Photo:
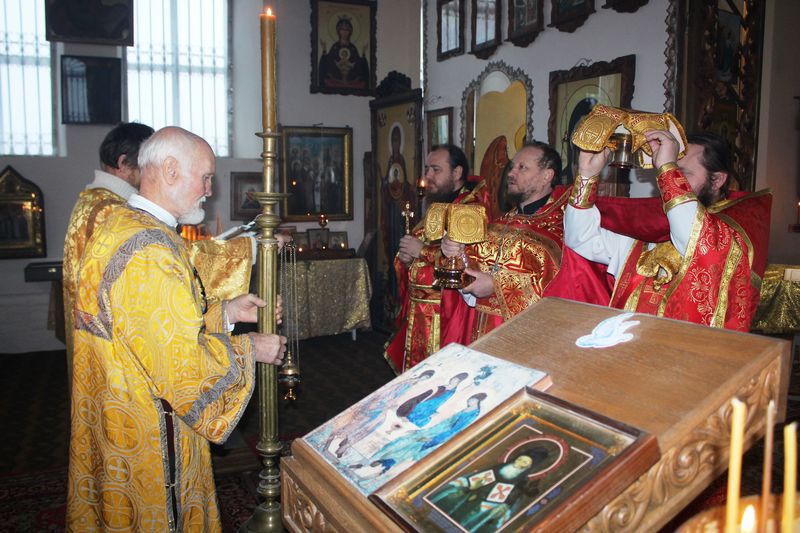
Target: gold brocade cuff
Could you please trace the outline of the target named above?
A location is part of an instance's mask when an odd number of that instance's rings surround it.
[[[595,202],[597,194],[597,185],[600,179],[599,175],[588,178],[584,178],[579,174],[575,180],[569,199],[569,205],[579,209],[587,209],[592,207]]]
[[[659,167],[657,172],[659,176],[660,175],[671,170],[677,169],[679,168],[676,163],[677,162],[668,162],[663,165]]]
[[[213,302],[208,308],[203,317],[205,327],[208,332],[213,333],[225,333],[223,321],[223,304],[227,302]]]
[[[696,196],[686,178],[680,169],[673,163],[668,163],[661,166],[657,181],[658,186],[662,199],[664,212],[666,213],[676,206],[696,199]]]

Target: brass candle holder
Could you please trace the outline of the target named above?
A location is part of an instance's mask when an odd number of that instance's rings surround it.
[[[260,16],[261,34],[262,100],[262,132],[255,134],[262,138],[263,146],[261,157],[263,161],[263,192],[257,192],[252,195],[260,204],[261,212],[254,221],[258,229],[257,248],[257,290],[259,297],[266,301],[267,305],[259,309],[257,325],[259,333],[277,334],[276,308],[277,304],[278,262],[278,242],[274,237],[275,230],[282,223],[277,211],[278,203],[289,196],[285,194],[274,192],[274,185],[277,174],[278,144],[280,137],[277,126],[276,35],[276,21],[270,9]],[[274,365],[257,363],[257,397],[259,409],[259,439],[256,447],[262,457],[263,468],[259,474],[258,494],[265,500],[257,506],[252,515],[239,530],[245,532],[282,531],[280,495],[280,478],[279,463],[282,447],[278,437],[278,368]]]

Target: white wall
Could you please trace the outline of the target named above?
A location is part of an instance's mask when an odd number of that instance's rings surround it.
[[[0,260],[0,353],[15,353],[64,348],[46,328],[50,283],[24,283],[23,269],[30,261],[61,260],[67,223],[74,202],[98,165],[97,149],[110,126],[72,126],[60,127],[60,139],[65,150],[57,157],[0,157],[0,168],[10,165],[42,188],[45,201],[48,258]],[[363,236],[363,153],[371,149],[369,97],[310,94],[310,4],[304,0],[274,0],[269,2],[278,16],[278,121],[284,125],[305,126],[319,123],[335,127],[350,125],[353,131],[354,220],[330,222],[331,230],[348,230],[351,246],[358,246]],[[262,9],[262,0],[232,0],[233,30],[232,38],[234,139],[232,157],[218,159],[214,195],[207,204],[207,221],[213,226],[218,215],[225,228],[235,225],[229,217],[229,176],[231,171],[260,171],[261,140],[254,133],[260,130],[260,49],[258,15]],[[380,2],[377,11],[378,41],[378,83],[390,69],[408,73],[415,87],[419,85],[419,30],[415,26],[419,18],[419,0],[394,0]],[[121,56],[122,50],[116,47],[64,44],[63,53],[80,55]],[[296,224],[302,229],[313,224]]]
[[[644,110],[663,110],[665,98],[662,85],[665,71],[664,56],[666,33],[666,0],[651,0],[634,14],[621,14],[609,9],[600,9],[601,2],[596,2],[597,10],[575,33],[566,33],[546,26],[550,23],[550,0],[544,1],[545,28],[529,46],[520,48],[505,40],[488,60],[479,60],[467,53],[441,62],[436,61],[436,2],[429,0],[427,16],[428,46],[426,53],[428,64],[426,106],[430,108],[454,106],[456,142],[460,142],[460,115],[462,94],[465,87],[479,76],[490,61],[502,60],[513,68],[523,69],[531,79],[533,86],[533,137],[537,140],[548,142],[547,124],[549,117],[549,73],[556,70],[569,70],[583,60],[591,62],[612,60],[630,54],[636,54],[633,108]],[[469,2],[467,4],[465,48],[470,49]],[[635,183],[631,194],[646,195],[651,188],[649,183],[638,189]],[[507,11],[504,4],[501,33],[505,37],[507,33]]]

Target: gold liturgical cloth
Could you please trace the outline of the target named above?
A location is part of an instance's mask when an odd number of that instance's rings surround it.
[[[632,134],[632,151],[638,153],[640,167],[645,168],[652,168],[652,151],[644,136],[645,132],[653,130],[670,131],[678,141],[680,146],[678,157],[684,157],[687,143],[683,127],[671,113],[652,113],[616,108],[597,104],[592,110],[577,126],[572,137],[572,142],[581,149],[593,152],[598,152],[608,145],[611,136],[621,126]]]
[[[362,258],[333,260],[302,260],[297,262],[296,272],[298,332],[298,339],[337,334],[352,330],[370,327],[369,302],[371,294],[371,286],[366,261]]]
[[[228,300],[249,292],[250,278],[253,261],[251,240],[245,236],[225,241],[212,240],[202,240],[193,242],[190,247],[190,260],[202,281],[207,299],[217,301]]]
[[[485,207],[477,204],[460,204],[434,203],[429,208],[424,220],[425,238],[428,242],[440,240],[446,230],[450,240],[464,244],[472,244],[484,241],[486,236],[487,217]]]
[[[750,330],[770,334],[790,334],[800,332],[800,281],[791,281],[784,279],[786,269],[800,267],[790,265],[772,264],[767,267],[762,282],[760,294],[760,302]]]

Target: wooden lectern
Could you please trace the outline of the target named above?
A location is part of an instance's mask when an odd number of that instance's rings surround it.
[[[554,383],[547,393],[655,435],[661,451],[661,459],[582,527],[587,531],[655,531],[675,515],[727,468],[730,424],[730,399],[737,395],[748,407],[745,441],[746,448],[763,435],[765,408],[771,398],[777,400],[779,421],[785,417],[790,361],[789,341],[711,328],[679,321],[638,314],[633,318],[641,323],[627,331],[634,335],[633,340],[607,348],[577,348],[576,339],[591,332],[598,323],[622,311],[557,299],[544,299],[470,346],[474,349],[549,373]],[[282,459],[282,495],[284,524],[292,531],[400,531],[399,527],[346,481],[300,438],[292,446],[293,456]]]

